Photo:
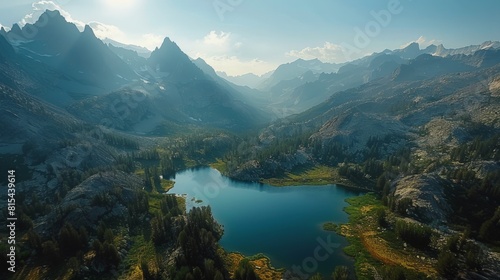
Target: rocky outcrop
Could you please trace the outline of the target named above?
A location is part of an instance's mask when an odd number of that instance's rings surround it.
[[[391,135],[397,135],[403,138],[408,132],[409,128],[395,118],[386,116],[381,114],[371,114],[365,113],[357,109],[349,110],[343,114],[335,117],[325,123],[317,133],[313,134],[312,139],[320,139],[326,142],[337,142],[349,147],[349,150],[353,153],[360,152],[364,150],[368,141],[373,137],[378,137],[382,139]],[[393,146],[391,150],[396,150],[401,146],[396,143],[389,143]]]
[[[489,89],[491,93],[492,96],[499,97],[500,95],[500,76],[496,76],[489,84]]]
[[[51,234],[53,226],[56,230],[60,221],[80,227],[91,228],[97,228],[99,221],[111,221],[118,224],[127,222],[129,213],[126,205],[134,200],[137,191],[141,189],[143,185],[142,178],[119,171],[113,172],[105,172],[96,174],[90,177],[67,193],[65,197],[62,201],[52,212],[35,222],[37,231],[43,234]]]
[[[406,215],[421,222],[431,224],[436,226],[442,224],[446,224],[448,216],[452,210],[445,196],[443,185],[447,182],[435,175],[423,175],[419,174],[405,177],[398,180],[394,183],[394,192],[395,204],[397,205],[404,199],[410,199],[411,203],[406,210]]]

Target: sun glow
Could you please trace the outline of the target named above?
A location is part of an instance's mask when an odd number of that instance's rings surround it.
[[[107,7],[113,9],[122,11],[125,10],[132,8],[136,3],[138,1],[134,0],[105,0],[104,2]]]

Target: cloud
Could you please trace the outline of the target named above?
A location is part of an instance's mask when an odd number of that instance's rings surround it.
[[[307,47],[301,50],[293,50],[286,53],[287,56],[292,57],[300,58],[308,60],[309,59],[314,59],[316,58],[324,62],[337,63],[343,62],[347,59],[345,55],[346,51],[342,46],[328,42],[325,42],[323,46],[319,47]]]
[[[420,48],[425,48],[433,44],[436,45],[438,45],[442,43],[442,41],[434,39],[430,40],[427,40],[424,36],[420,36],[417,40],[409,42],[401,46],[401,48],[405,48],[406,47],[412,43],[416,43],[415,42],[419,44]]]
[[[197,53],[196,58],[200,57],[217,71],[221,71],[233,76],[246,74],[250,72],[255,73],[253,74],[261,75],[273,70],[276,69],[277,65],[255,58],[253,59],[243,60],[236,56],[230,56],[226,55],[218,56],[206,56],[208,55]]]
[[[118,42],[126,44],[130,44],[144,47],[150,50],[153,50],[161,45],[164,39],[163,36],[150,33],[134,38],[129,38],[126,33],[116,26],[93,21],[87,24],[93,29],[95,34],[98,38],[103,39],[108,38]]]
[[[231,53],[237,50],[243,46],[243,42],[235,41],[233,34],[229,32],[219,31],[212,30],[201,40],[196,41],[197,48],[202,50],[207,53],[221,55]]]
[[[231,33],[226,33],[222,31],[218,32],[214,31],[210,31],[210,33],[206,35],[203,39],[203,43],[207,45],[215,46],[220,47],[226,46],[230,41],[230,39]]]
[[[20,26],[23,26],[28,23],[32,24],[36,22],[43,13],[47,10],[58,10],[61,14],[68,22],[72,22],[77,26],[80,31],[83,31],[85,25],[83,22],[73,19],[69,13],[63,9],[57,4],[52,1],[41,0],[32,4],[33,11],[25,16],[19,23]]]
[[[145,47],[150,50],[153,50],[161,45],[164,39],[164,36],[148,33],[149,34],[144,34],[136,44],[141,46]]]
[[[87,23],[93,30],[96,36],[101,39],[109,38],[125,44],[133,44],[146,47],[151,50],[160,45],[163,40],[163,37],[155,34],[146,34],[134,39],[129,38],[127,34],[118,27],[100,22],[94,21]],[[73,18],[70,13],[69,13],[56,3],[60,3],[60,1],[39,0],[32,4],[32,11],[28,14],[19,22],[20,26],[23,26],[28,23],[34,24],[46,10],[58,10],[62,16],[66,19],[66,21],[74,23],[80,31],[83,31],[86,24],[83,22]],[[128,0],[130,1],[120,2],[122,4],[132,5],[136,1]],[[116,1],[110,1],[114,3],[119,3]]]
[[[9,27],[5,26],[0,23],[0,29],[3,28],[7,31],[11,30],[10,29]]]
[[[138,3],[137,2],[139,1],[135,0],[99,0],[102,2],[110,9],[117,10],[121,12],[131,11]]]
[[[126,34],[116,26],[93,21],[94,22],[89,22],[88,24],[92,29],[97,37],[101,39],[109,38],[118,41],[122,42],[120,41],[126,40]]]
[[[245,45],[238,36],[229,32],[219,31],[212,30],[201,39],[196,41],[194,45],[190,47],[191,52],[188,51],[189,55],[195,58],[201,57],[204,60],[218,71],[223,71],[230,75],[241,75],[250,72],[260,75],[275,69],[277,65],[270,63],[254,57],[255,56],[251,55],[255,53],[253,49],[245,49]]]

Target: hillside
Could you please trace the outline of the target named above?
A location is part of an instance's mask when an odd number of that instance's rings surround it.
[[[1,170],[0,217],[10,224],[0,229],[0,279],[172,279],[176,280],[375,279],[500,279],[500,44],[497,40],[447,50],[439,41],[421,38],[396,49],[375,52],[371,49],[405,28],[379,22],[386,12],[370,12],[376,21],[370,21],[365,31],[378,21],[385,33],[368,38],[374,42],[359,50],[361,58],[336,64],[322,61],[343,61],[346,46],[324,41],[324,20],[337,19],[326,8],[320,16],[311,12],[320,4],[280,6],[291,14],[262,14],[259,34],[251,36],[255,26],[244,21],[257,3],[229,3],[224,12],[213,2],[216,11],[198,18],[191,6],[188,13],[174,0],[146,13],[149,3],[105,1],[96,16],[113,6],[113,16],[104,17],[117,26],[92,20],[86,24],[71,17],[68,11],[44,10],[52,1],[39,1],[31,5],[34,11],[10,28],[0,27],[0,160]],[[262,73],[276,67],[265,75],[230,76],[218,70]],[[128,14],[125,26],[113,20]],[[153,51],[135,44],[158,45]],[[102,37],[124,38],[127,44]],[[296,21],[309,28],[291,28]],[[10,5],[12,11],[30,5]],[[312,13],[314,26],[304,19]],[[354,10],[364,5],[345,3]],[[213,67],[205,61],[217,61]],[[317,256],[320,248],[326,255]]]
[[[495,251],[499,240],[493,235],[500,230],[498,213],[500,178],[499,152],[500,118],[500,99],[498,88],[500,65],[472,68],[463,61],[474,61],[484,56],[482,50],[471,55],[447,58],[432,58],[422,55],[402,66],[391,75],[332,95],[328,100],[303,113],[275,122],[260,132],[258,136],[250,137],[226,158],[225,174],[235,179],[283,185],[321,181],[370,190],[378,196],[379,202],[365,204],[361,209],[371,215],[353,216],[352,224],[342,225],[340,233],[351,239],[356,250],[367,250],[368,256],[351,253],[357,259],[356,274],[370,279],[371,275],[390,275],[399,274],[416,277],[422,272],[429,277],[448,277],[460,275],[461,279],[489,278],[498,273],[499,256]],[[402,255],[394,261],[394,255],[407,254],[407,245],[410,251],[425,257],[418,260],[407,260]],[[363,218],[363,225],[370,224],[368,232],[351,227]],[[496,50],[490,50],[487,56],[496,57]],[[448,245],[458,239],[459,245]],[[375,206],[381,211],[370,211]],[[456,68],[458,62],[464,67]],[[445,266],[451,262],[453,267]]]

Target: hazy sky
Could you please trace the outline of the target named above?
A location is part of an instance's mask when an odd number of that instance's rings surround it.
[[[342,62],[386,49],[394,49],[416,40],[425,47],[431,43],[442,44],[449,48],[481,43],[488,40],[500,40],[500,0],[469,1],[471,0],[317,0],[310,1],[274,0],[54,0],[50,1],[16,0],[0,0],[0,24],[9,27],[16,22],[33,22],[46,9],[61,9],[66,17],[80,25],[91,23],[98,37],[108,37],[126,43],[141,45],[151,49],[161,44],[164,37],[168,36],[193,58],[201,57],[218,70],[234,75],[250,72],[262,74],[273,69],[280,64],[292,61],[300,57],[306,59],[317,58],[326,62]]]

